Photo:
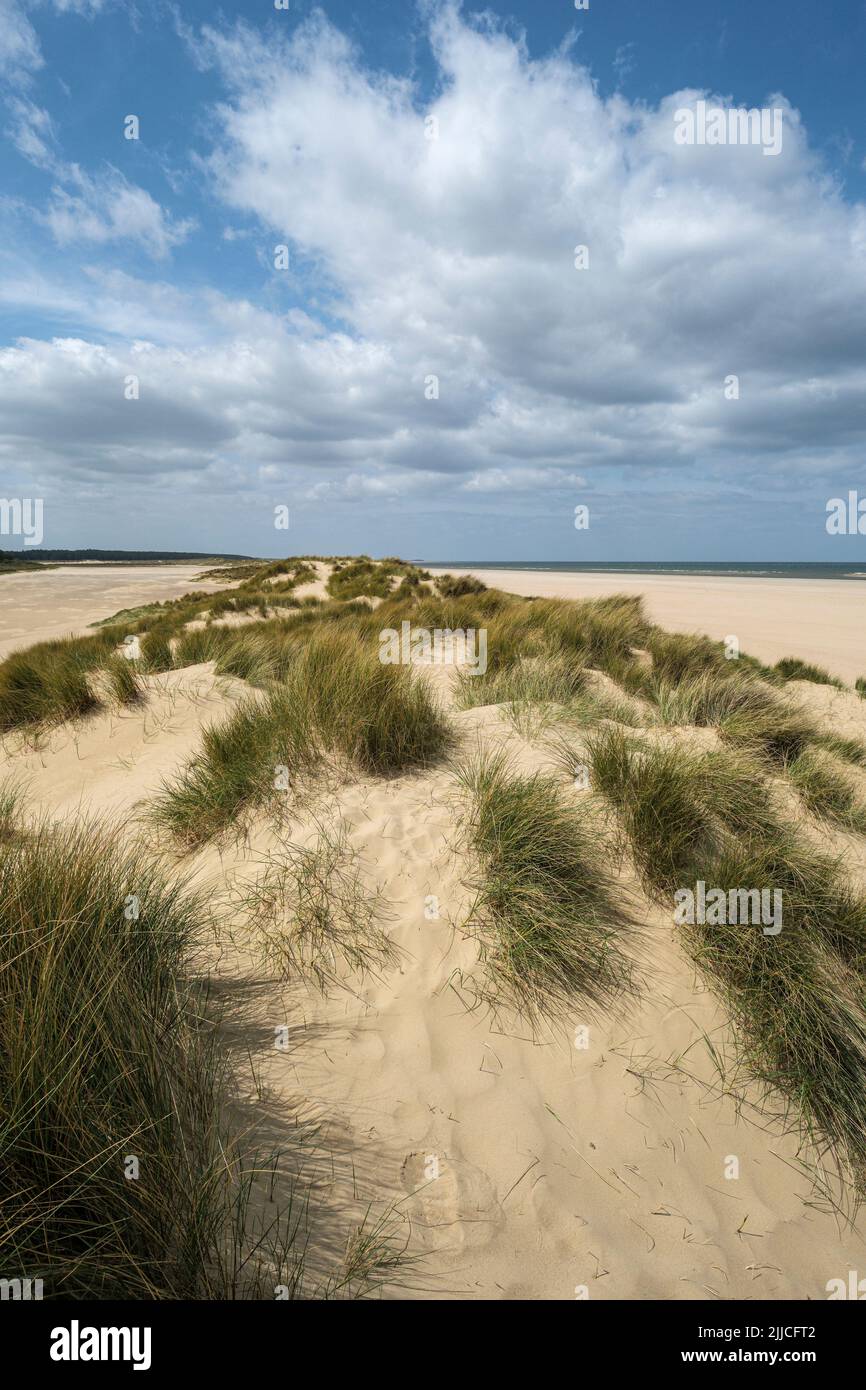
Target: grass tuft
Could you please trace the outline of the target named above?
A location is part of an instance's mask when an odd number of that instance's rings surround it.
[[[83,643],[57,641],[37,645],[24,651],[14,653],[0,664],[0,729],[6,730],[31,724],[52,723],[85,715],[97,707],[98,702],[88,682],[88,673],[97,663],[97,655],[107,660],[107,654],[95,645],[90,649]]]
[[[616,809],[632,850],[636,866],[650,893],[666,893],[686,881],[695,863],[720,851],[728,831],[748,837],[774,832],[777,824],[759,768],[725,751],[689,752],[676,744],[638,741],[613,726],[593,732],[586,740],[593,788],[606,796]]]
[[[184,630],[179,637],[175,648],[174,659],[176,666],[183,667],[217,660],[221,652],[231,639],[231,631],[225,628],[213,626]]]
[[[200,1005],[186,980],[186,950],[206,915],[202,901],[166,875],[142,850],[87,825],[40,826],[5,843],[0,854],[0,1245],[3,1270],[44,1278],[46,1298],[190,1298],[219,1296],[215,1281],[224,1163],[218,1141],[216,1091],[220,1069],[211,1034],[202,1026]],[[129,1155],[139,1160],[138,1180],[124,1175]],[[137,920],[127,917],[130,894],[140,903]]]
[[[833,686],[839,689],[844,689],[844,683],[824,669],[813,664],[805,662],[795,657],[788,657],[777,662],[774,669],[786,680],[798,680]]]
[[[858,795],[856,787],[850,778],[824,750],[808,748],[787,764],[786,770],[793,784],[810,811],[819,817],[848,829],[866,833],[866,806]]]
[[[149,809],[149,817],[192,847],[227,829],[244,810],[257,808],[280,792],[279,777],[287,777],[290,787],[329,753],[338,754],[365,772],[383,775],[429,765],[441,757],[450,744],[450,729],[423,680],[411,668],[380,663],[377,646],[340,631],[328,631],[310,638],[289,665],[284,681],[273,685],[262,699],[245,700],[223,723],[210,726],[204,731],[201,752],[163,788]]]
[[[17,776],[7,774],[0,784],[0,844],[20,833],[22,825],[26,796],[26,786]]]
[[[146,632],[140,639],[139,646],[142,669],[149,674],[163,673],[172,669],[174,664],[171,642],[172,631],[169,627],[159,626]]]
[[[526,737],[533,736],[556,715],[550,706],[570,706],[584,689],[586,682],[585,671],[571,658],[560,654],[525,658],[482,675],[472,675],[458,669],[457,702],[461,709],[492,704],[507,705],[506,713],[516,729]]]
[[[791,847],[781,853],[776,845],[754,843],[731,848],[711,865],[712,884],[725,890],[753,885],[778,887],[783,893],[783,923],[779,935],[765,937],[760,928],[749,924],[685,925],[678,928],[691,957],[726,1003],[735,1023],[742,1060],[769,1091],[781,1094],[796,1113],[801,1131],[815,1147],[824,1148],[828,1140],[846,1161],[856,1186],[862,1193],[866,1176],[866,1014],[863,1009],[863,968],[866,937],[866,908],[837,886],[828,860]]]
[[[863,1006],[866,977],[866,902],[846,885],[837,861],[798,841],[793,830],[773,815],[762,780],[746,762],[731,761],[731,752],[696,754],[681,748],[630,744],[621,731],[606,729],[589,739],[594,783],[614,804],[642,878],[656,898],[671,901],[677,888],[693,888],[698,880],[723,891],[772,889],[781,892],[782,920],[779,935],[764,935],[760,926],[748,923],[681,923],[678,928],[689,954],[727,1005],[735,1024],[740,1056],[753,1074],[797,1113],[802,1132],[815,1145],[834,1144],[861,1192],[866,1184],[866,1013]]]
[[[468,824],[470,841],[484,871],[469,924],[478,934],[487,983],[477,986],[478,997],[495,1008],[513,1008],[533,1020],[542,1016],[565,1018],[576,1003],[609,1004],[632,983],[632,967],[622,948],[627,921],[605,869],[605,852],[595,828],[580,809],[566,800],[556,779],[537,775],[529,777],[514,775],[503,754],[478,758],[461,769],[457,776],[469,797]]]

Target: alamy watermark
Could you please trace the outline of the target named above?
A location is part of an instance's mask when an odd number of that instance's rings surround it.
[[[403,620],[400,631],[392,628],[383,629],[379,635],[379,659],[382,664],[426,665],[461,665],[468,675],[483,675],[487,668],[487,629],[430,629],[414,626],[407,620]]]
[[[842,1278],[834,1278],[829,1280],[825,1286],[829,1301],[847,1300],[860,1301],[866,1300],[866,1279],[861,1279],[856,1270],[849,1270],[847,1281]]]
[[[130,1326],[82,1326],[78,1319],[72,1319],[69,1326],[59,1325],[52,1329],[49,1356],[54,1362],[110,1362],[131,1362],[134,1371],[147,1370],[151,1367],[152,1328],[148,1327]]]
[[[860,498],[856,490],[848,490],[847,498],[831,498],[826,504],[827,519],[825,525],[829,535],[866,535],[866,497]]]
[[[0,1278],[0,1301],[41,1301],[43,1297],[43,1279],[19,1278]]]
[[[761,925],[765,936],[776,936],[782,931],[783,895],[780,889],[735,888],[728,890],[707,887],[704,881],[698,880],[693,888],[680,888],[675,891],[674,923],[678,925]]]
[[[727,108],[709,105],[701,98],[694,107],[678,108],[674,115],[674,141],[680,145],[748,145],[761,146],[765,156],[777,156],[782,150],[784,110],[777,108]]]
[[[43,538],[43,514],[44,500],[40,498],[16,498],[12,499],[0,498],[0,534],[23,536],[25,545],[41,545]]]

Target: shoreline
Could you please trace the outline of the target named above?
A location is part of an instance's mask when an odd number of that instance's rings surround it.
[[[814,580],[866,580],[866,562],[828,562],[711,562],[689,561],[604,562],[538,561],[488,562],[440,562],[413,560],[414,565],[436,572],[513,571],[520,573],[541,573],[557,575],[610,575],[674,577],[731,578],[764,578]]]

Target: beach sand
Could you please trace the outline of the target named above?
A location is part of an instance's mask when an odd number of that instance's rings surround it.
[[[726,1015],[678,948],[669,917],[648,905],[624,870],[621,887],[640,915],[642,989],[617,1017],[576,1009],[563,1032],[532,1034],[525,1024],[470,1009],[467,983],[478,966],[476,943],[461,930],[473,898],[452,765],[411,775],[337,781],[314,809],[291,808],[288,823],[293,844],[313,844],[321,816],[342,819],[369,889],[381,892],[390,936],[402,952],[399,966],[324,998],[310,986],[266,979],[238,924],[215,946],[211,967],[230,1006],[226,1033],[234,1074],[233,1112],[241,1126],[259,1126],[309,1185],[309,1268],[328,1274],[355,1223],[384,1216],[420,1262],[401,1270],[383,1296],[446,1299],[824,1299],[827,1281],[862,1267],[866,1219],[847,1223],[816,1184],[810,1155],[769,1118],[748,1086],[739,1100],[720,1087],[712,1056],[733,1052]],[[203,724],[225,712],[248,686],[215,679],[211,663],[146,678],[149,700],[139,709],[102,713],[54,731],[35,747],[13,736],[1,741],[0,765],[27,780],[29,807],[62,817],[94,811],[117,819],[132,813],[197,746]],[[523,592],[577,594],[632,589],[647,593],[652,617],[683,629],[739,632],[746,647],[767,658],[793,652],[848,673],[865,668],[832,644],[858,640],[853,610],[862,594],[857,585],[761,581],[628,580],[485,571],[484,581]],[[183,589],[190,572],[167,569],[94,575],[69,570],[5,580],[0,596],[6,633],[17,625],[9,604],[27,597],[40,636],[46,635],[48,593],[63,607],[62,631],[79,629],[112,609]],[[254,881],[279,839],[263,816],[237,841],[208,847],[184,862],[217,895]],[[458,760],[483,743],[507,748],[522,771],[554,769],[551,750],[518,737],[496,706],[450,712],[459,738]],[[802,686],[839,725],[866,738],[866,703],[850,693]],[[291,1048],[274,1047],[275,1028],[289,1026]],[[444,698],[453,672],[434,673]]]
[[[225,585],[206,581],[196,583],[196,575],[210,567],[206,562],[155,565],[75,564],[30,573],[20,572],[0,576],[0,659],[12,651],[50,639],[87,633],[88,625],[124,609],[177,597],[193,589],[208,592],[220,591]]]
[[[738,639],[741,650],[771,664],[791,654],[824,667],[849,683],[866,674],[866,585],[858,581],[682,575],[640,575],[593,572],[569,573],[500,569],[471,570],[444,568],[431,569],[431,573],[473,574],[487,584],[520,595],[575,599],[620,593],[644,595],[649,618],[661,626],[679,632],[700,632],[720,641],[732,635]]]

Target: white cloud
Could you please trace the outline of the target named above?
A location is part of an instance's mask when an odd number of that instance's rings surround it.
[[[43,67],[44,61],[36,31],[26,12],[27,5],[20,0],[0,0],[0,74],[16,86],[26,86],[33,74]],[[87,18],[93,18],[103,8],[108,0],[50,0],[50,7],[58,13],[74,13]]]
[[[116,241],[142,245],[153,257],[164,258],[173,246],[184,240],[195,224],[191,220],[173,221],[151,194],[130,182],[113,167],[93,176],[59,157],[56,131],[50,113],[23,93],[35,73],[44,65],[37,34],[18,0],[0,0],[0,74],[8,79],[6,134],[19,153],[34,165],[51,173],[58,182],[47,208],[34,214],[50,228],[59,246],[81,241],[99,244]],[[50,0],[54,10],[61,14],[72,14],[91,19],[103,9],[106,0]]]
[[[24,341],[0,355],[0,401],[7,415],[6,459],[27,455],[39,469],[111,481],[175,471],[179,485],[259,489],[286,478],[310,503],[383,497],[491,504],[496,495],[557,493],[637,468],[660,496],[676,496],[676,469],[712,500],[759,479],[769,490],[860,469],[866,385],[866,329],[860,309],[866,284],[866,210],[847,204],[812,156],[798,115],[783,98],[784,148],[776,159],[748,147],[684,147],[674,144],[674,112],[701,93],[675,93],[653,107],[602,99],[588,74],[565,52],[537,61],[490,23],[477,32],[447,6],[433,19],[432,40],[442,79],[429,114],[417,108],[410,83],[366,71],[350,45],[319,15],[278,45],[245,29],[207,30],[194,42],[197,61],[220,70],[228,96],[213,114],[214,146],[204,164],[222,201],[261,228],[261,246],[286,241],[318,278],[302,310],[284,316],[214,292],[191,295],[94,270],[90,289],[68,273],[57,287],[43,268],[20,280],[78,323],[82,312],[110,344]],[[190,228],[172,223],[154,200],[112,172],[100,181],[81,174],[56,194],[47,219],[61,243],[132,239],[160,257]],[[141,400],[124,402],[120,382],[130,370],[141,375]],[[740,377],[740,400],[724,399],[725,377]],[[573,268],[577,244],[589,246],[589,270]],[[425,381],[439,377],[439,399],[426,399]],[[437,119],[438,139],[425,138],[426,114]]]
[[[744,445],[771,448],[796,395],[801,428],[820,427],[828,449],[845,447],[856,397],[862,406],[864,329],[856,306],[866,286],[863,208],[850,209],[816,166],[797,115],[784,100],[785,146],[776,159],[753,147],[682,147],[673,143],[674,111],[701,93],[675,93],[653,109],[600,99],[587,73],[564,55],[532,63],[518,44],[494,30],[474,31],[446,6],[432,25],[434,49],[442,70],[442,91],[432,108],[439,139],[428,140],[409,84],[365,73],[345,39],[317,17],[275,52],[244,30],[205,33],[199,52],[219,65],[233,98],[218,111],[223,131],[209,164],[223,198],[314,257],[341,292],[340,309],[363,339],[385,346],[393,360],[406,363],[413,384],[432,372],[440,377],[439,423],[468,428],[466,465],[474,466],[473,451],[575,461],[686,459]],[[853,395],[832,422],[804,383],[836,376],[847,360]],[[741,402],[725,401],[722,382],[730,372],[742,377]],[[590,270],[573,269],[575,245],[589,246]],[[418,441],[433,422],[417,409]]]
[[[482,472],[470,475],[460,486],[467,492],[486,493],[522,492],[553,489],[572,489],[586,486],[588,480],[583,476],[550,468],[511,468],[505,469],[494,466]]]
[[[37,35],[32,25],[17,0],[0,0],[0,75],[15,85],[25,84],[30,73],[39,70],[43,62]]]
[[[49,206],[42,216],[60,246],[76,242],[105,243],[115,241],[141,244],[155,258],[165,258],[173,246],[183,241],[196,224],[191,220],[174,221],[146,190],[129,182],[120,172],[112,168],[95,178],[71,165],[65,172],[73,188],[55,187]]]
[[[12,96],[7,102],[10,118],[6,133],[21,155],[38,167],[51,168],[55,162],[54,146],[56,138],[53,124],[50,114],[27,98]]]
[[[105,8],[109,0],[50,0],[55,10],[60,13],[73,13],[91,19]]]

